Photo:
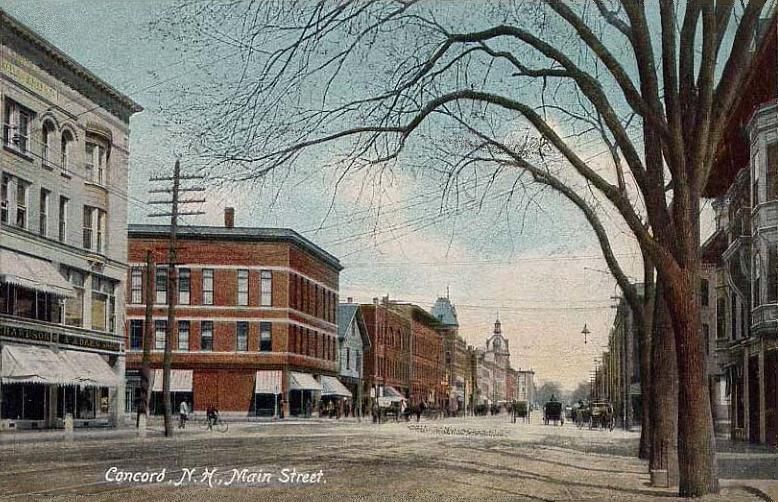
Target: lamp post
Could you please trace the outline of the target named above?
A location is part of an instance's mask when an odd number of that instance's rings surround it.
[[[581,332],[584,336],[585,344],[587,344],[587,337],[591,332],[588,328],[586,322]]]

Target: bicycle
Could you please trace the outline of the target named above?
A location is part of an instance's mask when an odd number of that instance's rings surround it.
[[[203,430],[211,429],[221,433],[226,433],[228,430],[228,423],[221,418],[221,416],[217,416],[209,428],[209,418],[206,416],[202,418],[197,420],[198,426]]]

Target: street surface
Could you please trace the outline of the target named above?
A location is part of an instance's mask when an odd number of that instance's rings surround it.
[[[543,425],[538,414],[531,424],[511,424],[508,415],[378,424],[318,419],[296,424],[264,423],[231,424],[228,433],[204,431],[192,425],[172,439],[151,435],[145,440],[124,438],[92,439],[87,432],[72,442],[32,441],[0,441],[0,497],[4,500],[84,500],[78,495],[90,495],[89,500],[147,501],[160,499],[193,501],[232,500],[310,501],[321,500],[426,500],[440,502],[459,500],[573,500],[672,500],[672,491],[649,487],[645,465],[633,456],[639,436],[634,432],[579,429],[567,422],[563,427]],[[702,500],[741,501],[762,500],[735,482],[727,482],[720,495],[707,497]],[[733,452],[723,462],[734,462],[747,453]],[[759,458],[773,466],[776,456],[768,452]]]

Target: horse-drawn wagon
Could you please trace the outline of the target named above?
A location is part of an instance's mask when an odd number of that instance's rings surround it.
[[[530,422],[530,411],[528,403],[525,401],[517,401],[512,403],[513,420],[514,424],[518,418],[525,422]]]
[[[564,413],[563,404],[558,401],[547,401],[544,406],[544,422],[547,426],[551,421],[556,426],[558,421],[560,425],[564,425]]]

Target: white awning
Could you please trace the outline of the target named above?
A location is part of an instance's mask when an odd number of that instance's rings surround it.
[[[282,370],[265,370],[263,371],[257,371],[256,375],[255,394],[280,394],[282,390]]]
[[[51,263],[43,260],[0,248],[0,282],[17,285],[22,287],[65,297],[75,297],[74,289],[56,269]]]
[[[323,389],[311,374],[296,372],[290,372],[289,383],[290,390],[315,390],[319,391]]]
[[[170,375],[170,392],[192,392],[193,386],[193,370],[172,369]],[[153,375],[152,392],[163,392],[163,369],[155,369]]]
[[[405,396],[392,386],[388,386],[384,387],[384,396],[382,397],[397,398],[396,400],[405,399]]]
[[[15,345],[7,344],[2,347],[2,353],[0,359],[0,382],[5,384],[18,383],[30,383],[108,387],[116,387],[120,380],[100,354],[65,350],[55,351],[46,347],[27,345]]]
[[[352,397],[352,393],[336,378],[331,376],[321,376],[322,396],[343,397]]]

